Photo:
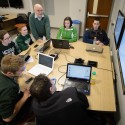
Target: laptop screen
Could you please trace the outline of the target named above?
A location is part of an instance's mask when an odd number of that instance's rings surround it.
[[[39,54],[39,64],[43,65],[47,67],[52,68],[53,66],[54,58],[50,56],[40,53]]]
[[[52,39],[52,44],[54,48],[68,49],[70,48],[69,43],[69,41],[61,39]]]
[[[43,50],[44,51],[48,48],[50,47],[51,39],[49,40],[48,41],[44,43]]]
[[[92,70],[91,66],[81,65],[71,64],[67,64],[67,70],[66,77],[69,78],[73,78],[87,80],[87,81],[91,79],[91,70]]]

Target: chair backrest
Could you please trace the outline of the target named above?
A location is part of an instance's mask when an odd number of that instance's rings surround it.
[[[27,25],[28,21],[28,16],[24,13],[21,13],[17,14],[17,16],[16,20],[15,20],[17,24],[20,23],[26,23]]]
[[[3,121],[1,115],[0,117],[0,125],[5,125],[7,124]]]
[[[16,41],[16,40],[18,36],[16,36],[13,40],[13,41],[15,44],[16,48],[19,54],[21,51]]]
[[[29,17],[31,13],[32,12],[28,12],[27,15],[28,17],[28,21],[29,19]]]
[[[46,114],[48,115],[42,115],[42,113],[38,115],[40,116],[36,116],[36,123],[39,124],[55,124],[53,123],[60,124],[61,122],[61,125],[64,124],[68,124],[66,125],[71,124],[71,125],[74,124],[79,124],[77,125],[81,124],[79,123],[85,121],[86,124],[86,120],[89,118],[86,117],[86,113],[83,108],[78,104],[80,103],[72,103],[71,105],[61,108],[63,109],[58,110],[55,112],[51,112]]]

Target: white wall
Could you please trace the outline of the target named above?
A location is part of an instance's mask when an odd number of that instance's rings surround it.
[[[120,112],[120,119],[118,123],[118,125],[125,125],[125,95],[123,95],[122,86],[121,80],[120,77],[119,67],[117,54],[117,50],[115,48],[115,43],[113,33],[115,24],[114,26],[112,25],[111,24],[116,22],[116,20],[118,12],[119,9],[123,11],[125,14],[125,0],[120,0],[120,3],[119,0],[114,0],[114,4],[113,11],[111,16],[111,20],[109,27],[108,36],[110,37],[111,47],[112,52],[113,56],[114,67],[115,67],[116,72],[117,84],[116,82],[117,86],[118,100]]]
[[[54,13],[55,11],[54,15],[49,15],[51,26],[51,27],[55,27],[58,28],[63,25],[63,21],[66,16],[69,16],[69,0],[54,0]]]
[[[18,8],[19,9],[8,7],[9,8],[4,8],[0,7],[0,14],[9,14],[7,13],[11,14],[10,13],[14,14],[21,13],[26,13],[27,14],[29,12],[33,12],[32,4],[31,0],[23,0],[24,6],[25,7],[20,9]]]
[[[83,32],[85,28],[86,14],[87,0],[69,0],[69,14],[72,18],[73,20],[77,20],[81,21],[81,25],[82,23],[81,27],[80,31],[81,30],[80,36],[83,36]]]
[[[43,3],[41,1],[43,0],[31,0],[32,2],[32,6],[34,9],[34,5],[38,3],[41,4]]]

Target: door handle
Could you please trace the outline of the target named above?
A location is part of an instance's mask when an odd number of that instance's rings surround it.
[[[107,17],[108,18],[110,16],[106,15],[102,15],[94,14],[90,14],[88,11],[87,16],[88,17]]]

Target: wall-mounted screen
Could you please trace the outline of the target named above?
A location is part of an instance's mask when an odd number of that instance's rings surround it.
[[[9,7],[8,0],[0,0],[0,7]]]
[[[124,30],[121,40],[118,51],[118,55],[120,68],[120,72],[121,78],[123,88],[123,92],[125,95],[125,30]],[[125,26],[124,27],[125,29]]]
[[[9,0],[10,7],[19,8],[23,8],[24,6],[23,5],[23,1],[21,0]]]
[[[121,39],[121,37],[123,33],[123,26],[125,22],[125,17],[123,13],[119,10],[117,17],[116,23],[114,31],[114,35],[116,47],[116,50],[119,46],[119,42]]]

